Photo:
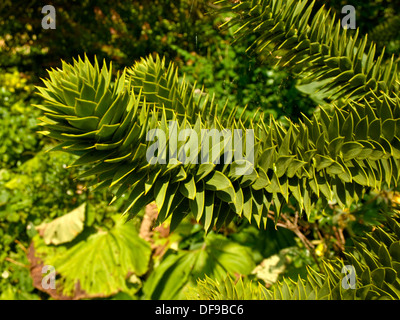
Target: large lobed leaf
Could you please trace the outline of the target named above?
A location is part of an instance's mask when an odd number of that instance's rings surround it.
[[[86,203],[84,203],[78,207],[70,212],[48,223],[43,223],[35,227],[38,230],[46,245],[52,244],[57,245],[69,242],[73,240],[77,235],[83,231],[85,218]]]
[[[84,231],[75,241],[56,246],[48,246],[40,235],[36,235],[33,240],[35,256],[41,260],[43,264],[54,266],[55,270],[60,277],[56,282],[57,292],[68,297],[106,297],[122,291],[129,291],[127,284],[128,277],[133,274],[140,276],[147,272],[151,253],[151,249],[149,243],[140,238],[134,225],[130,223],[124,225],[119,218],[115,226],[108,230],[100,230],[94,233],[89,230]]]

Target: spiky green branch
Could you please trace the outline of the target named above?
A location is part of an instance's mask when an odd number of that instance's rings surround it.
[[[204,94],[200,94],[185,81],[179,81],[176,69],[171,64],[166,68],[163,60],[150,58],[140,61],[131,69],[112,79],[110,70],[104,65],[100,71],[97,61],[93,66],[87,59],[76,61],[73,66],[64,63],[62,70],[49,71],[50,80],[45,80],[46,88],[39,88],[45,104],[38,106],[44,110],[43,125],[48,129],[42,133],[63,142],[57,148],[80,156],[73,165],[92,165],[81,177],[94,176],[93,184],[102,187],[117,187],[115,199],[127,192],[128,196],[124,213],[132,217],[144,206],[153,201],[158,205],[160,222],[172,215],[172,227],[176,226],[189,211],[208,230],[216,224],[218,228],[238,215],[246,217],[250,221],[255,220],[258,225],[265,224],[269,210],[275,210],[278,218],[281,207],[293,197],[296,201],[298,209],[309,214],[313,205],[320,198],[327,204],[328,200],[336,199],[340,205],[347,206],[360,198],[367,187],[380,189],[385,185],[389,186],[396,185],[399,178],[400,128],[397,120],[400,116],[399,99],[383,95],[383,100],[375,95],[373,100],[362,103],[351,102],[343,108],[336,107],[331,116],[323,110],[311,119],[305,118],[297,124],[290,121],[288,127],[283,127],[271,117],[266,123],[261,114],[247,121],[237,120],[233,111],[225,121],[224,111],[219,112],[214,101]],[[197,164],[180,162],[161,164],[150,164],[145,154],[152,142],[146,140],[147,133],[153,129],[162,129],[168,136],[170,120],[178,122],[178,130],[191,128],[201,138],[200,145],[205,142],[201,129],[254,129],[254,162],[249,173],[241,177],[234,173],[241,161],[224,164],[225,139],[211,147],[221,149],[214,162]],[[186,151],[189,141],[181,141],[175,147],[178,154]],[[164,150],[169,150],[173,144],[168,140]]]
[[[311,15],[314,3],[307,0],[247,0],[236,2],[228,0],[221,0],[215,2],[223,7],[219,10],[234,13],[234,17],[225,23],[226,27],[235,28],[236,41],[254,34],[258,37],[249,49],[253,48],[260,53],[278,53],[281,57],[278,62],[283,66],[296,68],[296,71],[301,71],[309,82],[324,81],[320,88],[325,90],[334,101],[342,97],[356,99],[370,96],[372,91],[378,96],[383,92],[392,97],[399,90],[398,64],[394,60],[394,56],[386,65],[384,59],[384,51],[375,60],[376,46],[373,42],[368,45],[368,36],[360,37],[358,28],[353,36],[349,35],[349,31],[342,28],[340,22],[335,19],[335,15],[331,16],[330,11],[323,7],[312,17]]]

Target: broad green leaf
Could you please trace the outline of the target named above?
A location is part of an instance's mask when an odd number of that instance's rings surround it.
[[[117,221],[116,225],[107,231],[102,230],[85,236],[81,241],[74,242],[72,246],[62,245],[56,247],[52,246],[46,246],[38,235],[33,239],[36,255],[46,264],[54,266],[60,278],[56,280],[56,285],[64,295],[83,298],[98,297],[108,297],[120,291],[128,290],[127,283],[127,276],[133,273],[139,276],[147,272],[151,251],[150,245],[138,236],[135,226],[130,223],[123,224],[119,217],[114,217]],[[75,287],[78,281],[80,290]]]
[[[78,207],[70,212],[48,223],[43,223],[37,226],[36,228],[39,232],[43,238],[45,244],[48,245],[52,244],[57,245],[69,242],[73,240],[78,234],[82,232],[84,225],[86,207],[86,203],[84,203]]]

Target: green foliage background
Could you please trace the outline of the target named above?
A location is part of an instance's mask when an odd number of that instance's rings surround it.
[[[192,0],[156,0],[151,2],[135,1],[120,1],[115,3],[104,1],[57,1],[57,30],[42,30],[41,1],[31,1],[27,7],[25,1],[3,1],[0,7],[0,211],[0,299],[50,299],[55,298],[34,287],[27,256],[30,244],[34,241],[43,260],[50,263],[63,272],[66,295],[76,294],[73,284],[76,279],[96,279],[95,275],[105,271],[99,267],[98,273],[85,267],[70,274],[62,259],[56,259],[69,251],[78,264],[84,259],[72,251],[89,239],[96,239],[104,232],[122,236],[117,218],[121,205],[120,200],[108,206],[113,196],[103,191],[87,191],[85,178],[74,179],[80,173],[74,168],[66,169],[75,157],[59,152],[45,152],[54,146],[54,141],[35,132],[39,111],[32,106],[39,101],[34,88],[46,74],[45,69],[61,67],[61,59],[67,62],[85,53],[91,59],[112,61],[116,70],[132,65],[135,61],[149,54],[159,53],[177,64],[188,80],[202,85],[222,103],[228,98],[230,106],[248,106],[246,113],[253,114],[258,107],[284,122],[286,117],[296,120],[302,113],[311,115],[320,101],[318,96],[308,90],[293,74],[273,66],[274,58],[269,56],[259,58],[244,52],[254,39],[253,37],[232,47],[233,32],[229,30],[222,31],[217,28],[228,16],[212,14],[214,7],[208,1]],[[342,245],[338,233],[343,234],[344,243],[348,243],[349,236],[358,235],[378,224],[379,212],[387,212],[398,200],[394,189],[386,192],[367,194],[361,205],[351,207],[344,211],[333,205],[328,215],[317,208],[300,229],[314,246],[312,251],[291,231],[280,227],[275,231],[272,221],[268,222],[267,231],[261,230],[245,221],[236,220],[227,228],[219,232],[213,232],[206,238],[199,225],[187,218],[174,232],[166,236],[159,229],[154,235],[155,244],[164,248],[163,255],[151,255],[150,243],[145,250],[149,262],[141,268],[127,264],[126,268],[114,269],[113,278],[100,280],[110,283],[109,287],[96,287],[89,281],[86,288],[89,295],[80,298],[131,299],[185,298],[184,290],[199,278],[241,274],[250,278],[272,285],[284,275],[296,280],[298,275],[305,275],[307,264],[316,269],[321,258],[342,256]],[[390,23],[396,23],[396,9],[400,3],[395,1],[367,1],[355,4],[357,11],[357,23],[362,33],[370,33],[380,48],[387,46],[387,54],[400,54],[399,35]],[[49,222],[70,212],[83,203],[88,204],[83,228],[73,241],[56,246],[44,244],[35,227]],[[316,1],[316,9],[325,4],[340,15],[341,6],[352,2],[333,1]],[[128,235],[140,243],[139,232],[142,211],[130,224],[133,232]],[[379,37],[376,28],[389,28],[393,33],[386,39]],[[288,207],[286,214],[291,217],[295,212]],[[252,273],[258,265],[264,272]],[[90,242],[96,249],[97,241]]]

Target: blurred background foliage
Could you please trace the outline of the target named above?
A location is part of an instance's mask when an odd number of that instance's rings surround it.
[[[310,221],[300,219],[290,207],[286,208],[276,230],[271,218],[265,232],[243,220],[234,220],[230,226],[205,238],[201,227],[188,217],[173,233],[169,233],[168,223],[155,229],[146,239],[151,245],[151,257],[145,272],[112,275],[120,279],[107,293],[94,291],[102,288],[85,287],[63,292],[64,297],[39,290],[35,283],[36,269],[41,263],[32,259],[32,248],[36,245],[42,253],[41,262],[51,261],[65,269],[65,262],[53,257],[69,251],[75,262],[85,264],[84,257],[80,256],[81,244],[91,238],[94,247],[104,232],[124,236],[114,216],[119,213],[119,202],[108,205],[112,198],[111,193],[86,189],[87,180],[77,177],[79,173],[73,168],[66,168],[73,161],[72,156],[58,152],[46,152],[53,147],[53,142],[36,132],[38,112],[33,105],[39,101],[34,89],[47,74],[45,69],[61,67],[61,60],[70,62],[79,55],[113,62],[116,71],[147,55],[157,53],[176,63],[190,81],[206,88],[207,92],[214,94],[222,107],[228,98],[230,107],[237,105],[250,114],[259,108],[284,121],[285,116],[296,120],[302,113],[310,115],[318,105],[318,99],[304,90],[296,76],[273,66],[270,56],[262,61],[245,51],[252,39],[231,46],[234,36],[230,30],[222,31],[217,27],[229,17],[213,14],[216,8],[209,0],[95,1],[89,0],[79,1],[61,0],[56,2],[56,30],[41,28],[43,1],[18,1],[5,0],[0,3],[0,258],[0,299],[102,298],[117,299],[183,298],[185,288],[194,283],[197,277],[242,274],[271,286],[284,275],[297,279],[297,274],[304,275],[306,265],[318,269],[320,257],[340,256],[350,236],[360,234],[378,224],[378,215],[400,202],[396,192],[368,193],[360,204],[342,212],[333,202],[327,213],[316,207]],[[342,5],[354,4],[357,14],[357,24],[362,34],[369,33],[371,39],[378,42],[378,52],[386,45],[388,58],[391,54],[399,55],[400,45],[399,17],[396,13],[400,0],[348,1],[335,0],[325,1],[316,0],[316,10],[324,4],[340,17]],[[35,227],[67,214],[83,203],[87,204],[83,226],[79,230],[77,238],[60,246],[44,244]],[[93,277],[93,269],[61,274],[65,288],[75,284],[77,277]],[[135,240],[141,233],[143,212],[130,223],[135,232],[128,235]],[[377,37],[381,29],[388,30],[385,37]],[[118,257],[125,263],[128,255]]]

